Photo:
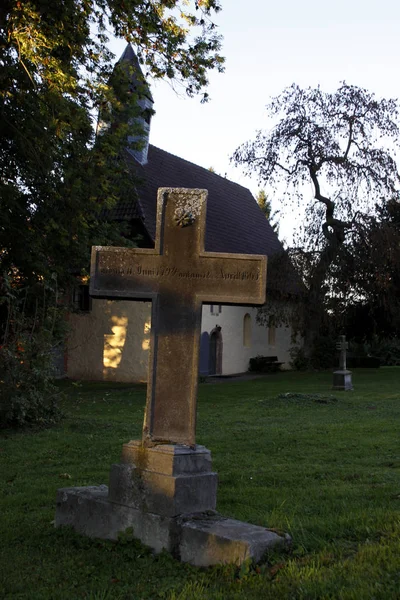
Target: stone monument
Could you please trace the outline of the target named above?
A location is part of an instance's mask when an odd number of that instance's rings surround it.
[[[345,336],[341,335],[335,347],[340,351],[340,357],[339,370],[333,372],[333,390],[340,390],[349,391],[353,390],[352,381],[352,371],[347,370],[346,359],[346,352],[348,348],[348,343]]]
[[[195,443],[196,408],[202,303],[258,305],[265,302],[266,276],[266,256],[204,252],[204,241],[207,191],[203,190],[161,188],[158,193],[155,249],[95,247],[92,252],[90,294],[97,298],[120,298],[152,302],[150,357],[146,405],[142,440],[131,441],[123,446],[121,463],[112,465],[109,485],[59,489],[57,495],[56,526],[70,525],[79,532],[92,537],[116,539],[119,533],[131,527],[134,536],[157,552],[165,549],[181,560],[200,566],[229,562],[240,563],[249,558],[259,560],[267,550],[285,546],[290,538],[264,528],[226,518],[216,513],[217,474],[212,471],[210,450]]]

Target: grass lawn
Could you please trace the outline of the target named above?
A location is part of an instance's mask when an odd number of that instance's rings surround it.
[[[140,437],[145,399],[145,386],[109,384],[61,384],[68,396],[63,406],[66,418],[55,428],[34,433],[2,433],[0,439],[0,597],[39,599],[167,599],[171,600],[230,599],[400,599],[400,368],[393,367],[376,370],[353,370],[354,392],[335,392],[335,399],[320,400],[300,394],[331,394],[332,373],[281,373],[258,380],[199,385],[197,441],[211,450],[214,469],[219,473],[218,510],[224,515],[289,532],[294,540],[289,554],[270,556],[263,566],[244,565],[241,570],[229,565],[200,570],[178,562],[165,553],[155,556],[140,544],[125,537],[116,542],[89,540],[68,529],[53,529],[56,489],[62,487],[107,483],[110,464],[119,461],[122,443]]]

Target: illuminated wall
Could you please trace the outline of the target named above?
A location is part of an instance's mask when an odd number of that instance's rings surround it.
[[[146,381],[147,375],[150,334],[150,304],[146,302],[138,302],[103,300],[92,300],[92,310],[88,313],[72,313],[69,318],[70,330],[67,355],[67,376],[73,379],[92,380],[125,381]]]
[[[93,300],[91,312],[85,313],[71,313],[70,318],[70,334],[68,342],[67,365],[67,376],[73,379],[130,382],[147,381],[147,377],[150,337],[150,304],[143,302],[100,300]],[[257,355],[277,356],[278,360],[286,363],[283,368],[289,368],[289,349],[291,345],[291,328],[276,327],[274,339],[267,328],[256,323],[257,309],[239,306],[232,306],[204,305],[202,317],[202,332],[210,334],[216,326],[221,326],[222,344],[222,375],[245,372],[248,367],[249,359]],[[246,316],[246,329],[249,333],[244,337],[244,322]],[[203,361],[207,365],[207,355]]]

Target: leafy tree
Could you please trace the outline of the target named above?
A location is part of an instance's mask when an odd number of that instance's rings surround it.
[[[111,77],[114,56],[107,50],[108,32],[135,45],[139,59],[147,74],[157,78],[166,78],[183,86],[189,96],[200,95],[203,102],[207,100],[208,71],[215,69],[222,72],[224,59],[220,56],[220,40],[211,17],[221,9],[218,0],[126,0],[122,2],[114,0],[66,0],[62,2],[3,0],[0,6],[0,274],[0,346],[17,351],[20,337],[28,332],[38,333],[40,324],[52,319],[52,309],[74,273],[87,263],[91,244],[120,243],[129,232],[101,219],[104,208],[110,208],[122,195],[134,198],[134,186],[122,153],[128,135],[137,133],[134,118],[138,111],[137,98],[129,86],[129,74],[122,67]],[[105,102],[114,116],[114,124],[95,140],[94,123],[98,110]],[[13,304],[22,308],[18,318],[9,308]],[[16,292],[18,297],[31,299],[15,304],[13,299]],[[44,317],[40,321],[35,317],[39,304]],[[43,303],[42,298],[51,293],[52,301]]]
[[[367,212],[380,197],[396,197],[399,189],[399,176],[393,150],[399,136],[397,103],[393,100],[377,99],[371,92],[343,83],[335,93],[324,93],[319,87],[302,89],[294,84],[272,99],[267,108],[268,114],[273,121],[272,129],[265,133],[260,130],[255,140],[244,144],[235,151],[233,158],[236,164],[242,165],[248,174],[256,173],[260,180],[273,186],[285,184],[287,196],[299,206],[307,203],[305,232],[307,236],[303,248],[311,259],[307,262],[308,276],[308,295],[304,323],[307,347],[311,348],[320,328],[324,312],[324,300],[329,289],[328,272],[362,211]],[[314,200],[308,201],[307,182],[312,184]]]
[[[271,213],[271,201],[269,200],[267,195],[264,189],[260,189],[257,194],[256,197],[257,202],[260,208],[265,215],[268,220],[270,219]]]
[[[278,211],[272,213],[272,209],[271,202],[268,198],[268,196],[263,188],[259,190],[256,196],[257,203],[271,225],[273,230],[279,235],[279,226],[276,220],[279,213]]]
[[[361,217],[353,229],[350,241],[337,267],[337,284],[339,309],[335,313],[342,313],[349,334],[360,342],[370,340],[375,337],[400,337],[400,202],[393,199],[376,206],[376,214]],[[346,298],[346,307],[342,300]]]

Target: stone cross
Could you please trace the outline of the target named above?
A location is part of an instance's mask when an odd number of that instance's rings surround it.
[[[152,302],[150,352],[147,396],[143,432],[143,443],[148,446],[160,443],[195,445],[196,408],[199,350],[201,331],[202,303],[256,305],[265,303],[266,277],[266,256],[204,252],[204,244],[207,190],[160,188],[158,192],[155,249],[104,247],[92,248],[90,295],[99,298],[119,298]]]
[[[346,352],[348,348],[348,342],[346,342],[346,338],[344,335],[340,336],[339,335],[339,339],[336,345],[336,349],[340,350],[340,362],[339,369],[345,371],[347,370],[346,361]]]

